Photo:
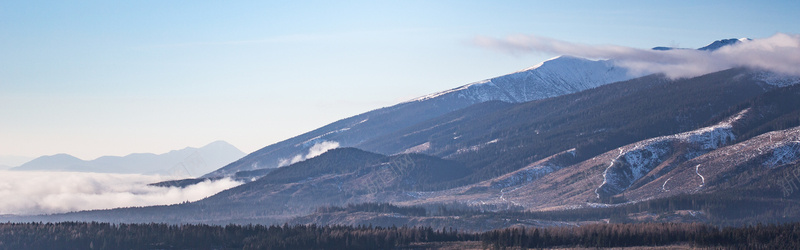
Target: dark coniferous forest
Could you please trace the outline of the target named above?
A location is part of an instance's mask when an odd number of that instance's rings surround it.
[[[478,233],[460,232],[452,228],[405,227],[288,225],[278,226],[244,225],[212,226],[204,225],[130,224],[64,222],[66,223],[0,223],[0,249],[386,249],[465,248],[499,249],[514,248],[592,248],[651,246],[682,246],[703,248],[790,249],[800,249],[800,223],[721,228],[704,224],[684,223],[608,224],[593,224],[576,227],[526,228],[510,228]]]

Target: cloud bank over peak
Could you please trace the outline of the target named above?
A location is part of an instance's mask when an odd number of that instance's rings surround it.
[[[687,49],[661,50],[642,49],[613,45],[591,45],[567,42],[555,39],[532,35],[516,35],[502,39],[480,36],[475,38],[474,42],[479,46],[515,54],[526,53],[537,53],[575,56],[596,59],[608,59],[613,61],[616,65],[627,68],[638,74],[662,73],[672,78],[692,77],[736,67],[745,67],[770,71],[777,73],[800,77],[800,35],[778,33],[770,37],[744,41],[712,51],[694,50]]]

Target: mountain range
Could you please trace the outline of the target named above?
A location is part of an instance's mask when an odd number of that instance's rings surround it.
[[[203,175],[244,156],[243,152],[226,142],[222,141],[216,141],[199,148],[188,147],[180,150],[175,150],[162,154],[142,153],[130,154],[126,156],[105,156],[88,161],[66,154],[61,154],[39,157],[9,170],[16,171],[59,171],[132,174],[156,174],[189,177]]]
[[[33,159],[33,157],[16,156],[8,155],[0,155],[0,170],[2,170],[18,166]]]
[[[292,223],[455,226],[473,231],[520,225],[555,225],[623,221],[671,221],[708,222],[721,225],[800,221],[800,177],[800,106],[800,79],[755,69],[733,68],[696,77],[673,79],[660,74],[637,76],[609,62],[561,56],[525,70],[448,90],[344,119],[296,137],[262,148],[203,177],[250,176],[249,182],[196,202],[175,205],[79,212],[50,216],[2,218],[8,220],[94,220],[114,222],[227,223]],[[334,142],[342,147],[296,162],[295,156],[307,156],[315,145]],[[718,41],[703,48],[711,50],[748,41],[736,39]]]

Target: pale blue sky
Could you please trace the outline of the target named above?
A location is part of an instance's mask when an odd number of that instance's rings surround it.
[[[199,147],[216,140],[224,140],[248,152],[341,119],[404,100],[529,67],[556,55],[538,54],[513,55],[480,47],[472,43],[475,36],[502,37],[520,34],[541,36],[578,43],[620,45],[641,48],[661,46],[701,47],[717,39],[746,37],[763,38],[778,32],[800,34],[800,1],[702,1],[506,1],[220,1],[0,1],[0,155],[36,156],[67,153],[86,159],[139,152],[160,153],[189,146]]]

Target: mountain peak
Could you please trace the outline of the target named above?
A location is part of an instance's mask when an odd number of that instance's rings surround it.
[[[212,142],[202,147],[203,148],[236,148],[235,146],[225,141],[221,140],[217,140],[217,141]]]
[[[62,153],[60,154],[42,156],[34,159],[17,167],[11,168],[11,170],[49,170],[62,171],[68,169],[69,167],[78,166],[85,162],[78,158],[68,154]],[[55,165],[59,167],[50,167]]]
[[[217,140],[217,141],[212,142],[198,148],[189,146],[182,149],[178,149],[169,151],[167,154],[176,153],[182,151],[186,151],[209,150],[220,150],[235,151],[239,151],[240,153],[240,150],[231,144],[225,141],[221,140]],[[136,155],[137,153],[133,154],[130,155]],[[244,154],[243,151],[242,154]]]
[[[747,38],[732,38],[728,39],[724,39],[715,41],[708,45],[697,49],[703,51],[714,51],[720,48],[731,45],[737,44],[743,42],[751,41],[753,39]],[[653,50],[662,51],[680,49],[689,49],[687,48],[679,48],[673,47],[660,46],[651,48]]]
[[[553,66],[557,67],[562,64],[590,61],[590,60],[583,58],[567,55],[561,55],[549,59],[531,67],[515,72],[515,73],[533,70],[547,65],[547,67]]]
[[[69,154],[64,153],[61,153],[57,154],[39,157],[40,158],[52,159],[59,160],[82,160],[78,158]]]
[[[200,148],[189,147],[179,150],[173,150],[165,154],[142,153],[135,153],[124,156],[103,156],[90,161],[83,160],[67,154],[60,154],[39,157],[12,169],[12,170],[23,171],[37,170],[42,171],[68,171],[110,173],[162,174],[187,174],[193,176],[209,172],[242,157],[246,154],[225,141],[216,141]]]
[[[450,94],[477,103],[495,100],[514,103],[531,101],[576,92],[612,82],[627,80],[633,78],[626,69],[615,66],[607,60],[594,60],[566,55],[561,55],[542,62],[534,66],[512,73],[471,83],[460,87],[432,94],[410,100],[409,102],[415,102],[428,100]]]
[[[733,38],[729,38],[731,39],[726,39],[714,41],[714,42],[704,47],[698,49],[698,50],[709,51],[714,51],[720,48],[725,46],[737,44],[745,41],[749,41],[751,39],[745,38],[738,38],[740,39]]]

